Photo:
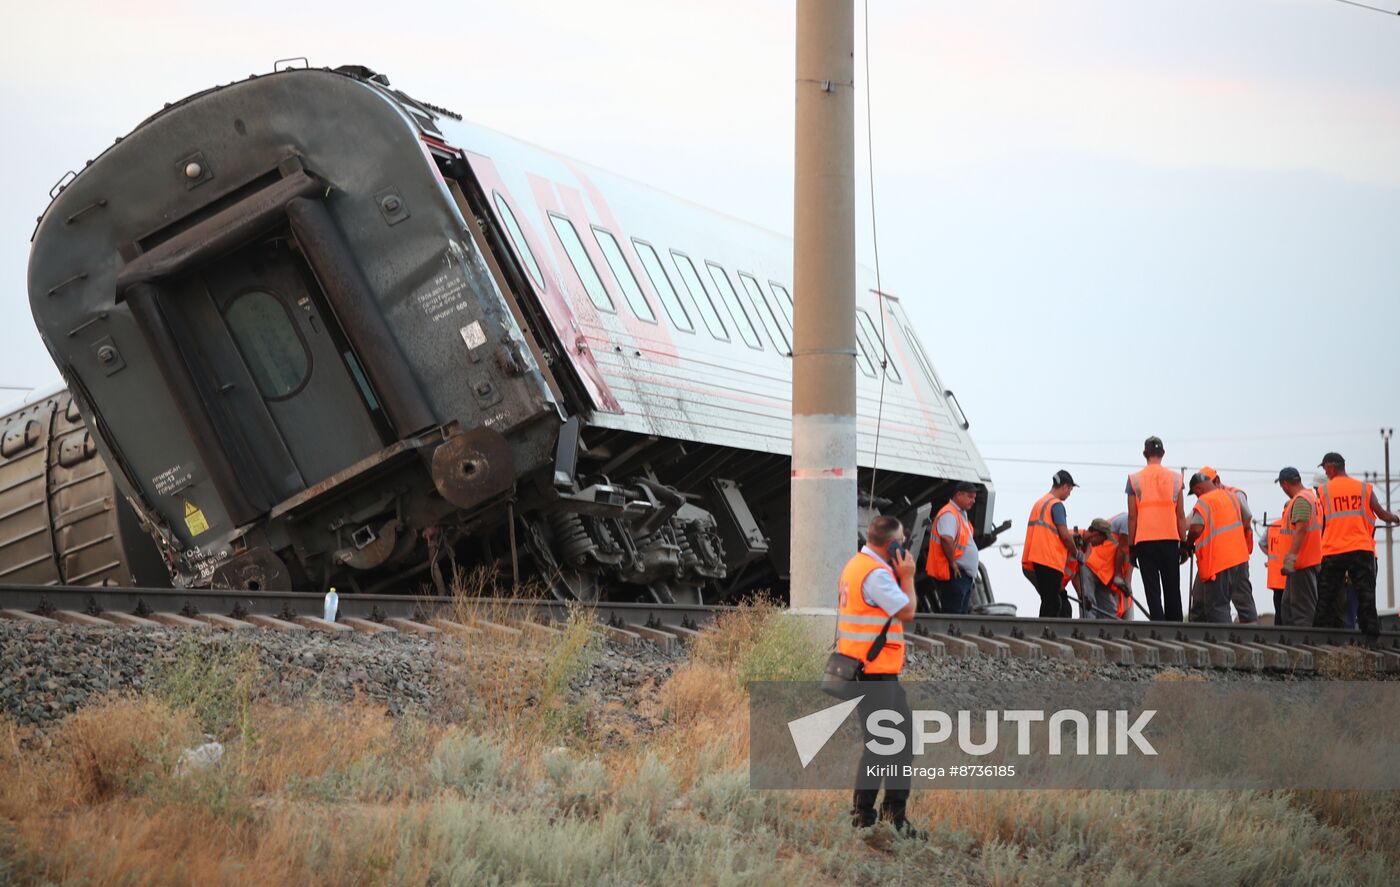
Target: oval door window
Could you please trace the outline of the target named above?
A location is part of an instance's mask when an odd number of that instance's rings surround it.
[[[288,397],[300,389],[309,375],[310,357],[288,311],[280,300],[268,292],[253,289],[238,296],[229,305],[225,313],[225,320],[232,336],[263,397],[272,400]]]

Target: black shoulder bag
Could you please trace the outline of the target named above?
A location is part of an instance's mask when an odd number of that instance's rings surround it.
[[[851,685],[863,675],[865,663],[873,661],[886,646],[888,633],[894,617],[888,617],[879,634],[872,642],[863,661],[836,651],[830,654],[826,663],[821,688],[824,693],[839,699],[845,699],[852,695],[853,690]]]

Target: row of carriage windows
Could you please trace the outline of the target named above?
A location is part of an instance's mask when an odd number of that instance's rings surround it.
[[[754,276],[740,271],[738,276],[745,298],[737,291],[727,270],[714,262],[704,261],[705,270],[721,302],[717,303],[704,283],[694,261],[683,252],[668,251],[681,286],[688,292],[704,327],[715,340],[732,341],[731,330],[751,349],[763,350],[760,328],[780,354],[791,354],[794,311],[791,294],[785,286],[770,280],[767,290]],[[591,302],[599,310],[615,314],[617,309],[573,222],[563,215],[549,212],[549,220]],[[631,242],[669,320],[679,330],[695,333],[695,323],[654,245],[635,237]],[[605,229],[591,225],[592,234],[632,313],[644,322],[659,322],[615,236]],[[865,376],[876,378],[885,338],[864,309],[857,309],[858,367]],[[514,247],[535,285],[542,291],[546,289],[545,278],[510,207],[498,192],[493,198]],[[931,385],[936,383],[926,357],[906,325],[903,332]],[[885,360],[887,379],[897,384],[903,381],[893,361]]]

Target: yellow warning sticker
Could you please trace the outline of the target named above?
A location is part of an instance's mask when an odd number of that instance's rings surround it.
[[[192,536],[197,536],[207,531],[209,528],[208,522],[200,509],[191,502],[186,501],[184,518],[188,528]]]

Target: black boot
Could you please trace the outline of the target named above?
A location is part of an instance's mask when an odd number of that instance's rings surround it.
[[[881,805],[880,819],[890,823],[898,833],[905,837],[926,840],[928,835],[912,826],[906,816],[904,799],[900,798]]]

